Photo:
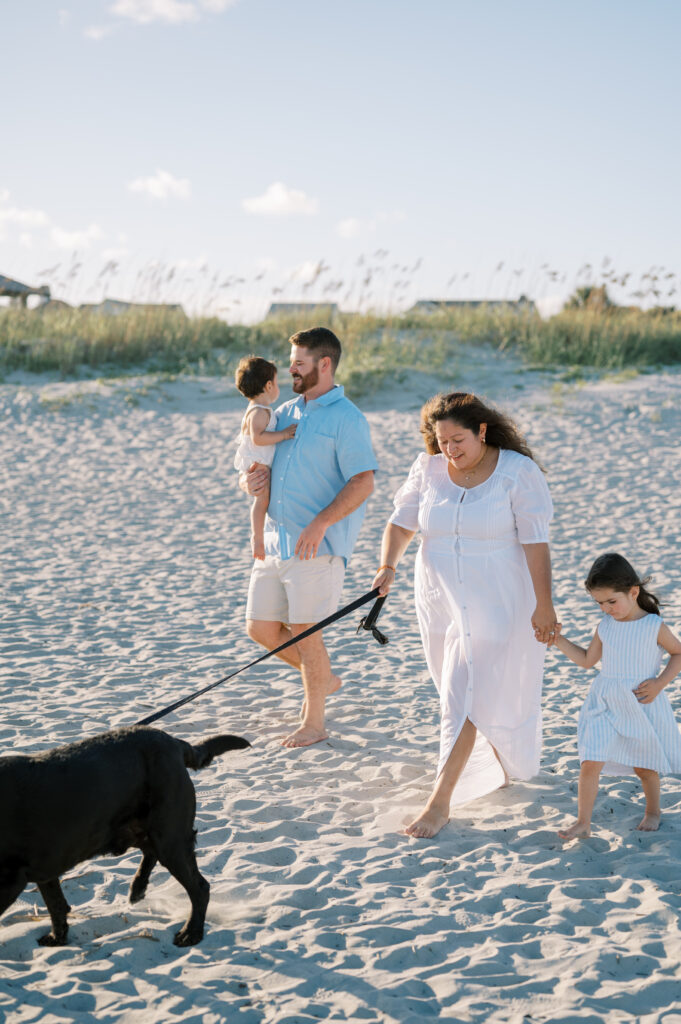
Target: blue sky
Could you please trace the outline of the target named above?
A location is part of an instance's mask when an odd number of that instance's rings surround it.
[[[522,290],[551,308],[581,280],[631,273],[624,286],[610,285],[620,302],[651,286],[643,275],[653,268],[661,301],[681,304],[671,273],[681,273],[680,4],[673,0],[341,0],[25,0],[3,18],[3,156],[0,162],[0,272],[33,283],[49,282],[55,294],[74,302],[116,297],[184,302],[189,310],[216,310],[233,320],[261,314],[271,299],[328,298],[348,308],[364,305],[403,307],[418,297],[516,297]]]

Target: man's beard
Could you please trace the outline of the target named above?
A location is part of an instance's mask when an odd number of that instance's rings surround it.
[[[315,386],[316,386],[319,380],[319,373],[316,364],[311,371],[304,375],[294,376],[292,380],[292,390],[296,393],[303,394]]]

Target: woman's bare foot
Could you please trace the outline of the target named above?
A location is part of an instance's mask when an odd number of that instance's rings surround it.
[[[646,811],[643,818],[637,827],[637,830],[646,831],[655,831],[659,828],[661,817],[661,813],[651,813]]]
[[[558,835],[561,839],[570,840],[579,837],[589,837],[591,833],[590,830],[590,823],[584,823],[577,821],[567,829],[559,830]]]
[[[341,679],[337,675],[332,674],[328,683],[325,696],[327,697],[341,688],[343,684]],[[307,701],[303,700],[300,713],[300,720],[302,723],[305,719],[307,711]]]
[[[317,729],[310,726],[301,725],[295,732],[286,737],[282,741],[282,746],[289,748],[294,748],[312,745],[328,738],[328,733],[323,729]]]
[[[448,814],[435,807],[426,807],[422,813],[412,822],[404,828],[404,833],[415,838],[433,838],[449,821]]]

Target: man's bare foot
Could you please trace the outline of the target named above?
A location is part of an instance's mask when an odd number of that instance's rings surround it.
[[[289,748],[294,748],[313,745],[323,740],[328,738],[328,733],[323,729],[319,730],[310,726],[301,725],[295,732],[286,737],[282,741],[282,746]]]
[[[590,830],[590,823],[582,823],[577,821],[567,829],[559,830],[558,835],[561,839],[570,840],[579,837],[589,837],[591,833]]]
[[[447,814],[434,808],[426,808],[416,819],[404,828],[404,833],[415,838],[432,838],[449,822],[449,818]]]
[[[637,830],[646,831],[655,831],[659,828],[661,817],[661,813],[652,813],[646,812],[643,818],[637,827]]]
[[[253,537],[251,539],[252,553],[254,560],[264,560],[266,555],[264,540],[260,540]]]
[[[332,674],[326,688],[325,697],[327,697],[341,688],[343,684],[341,679],[337,675]],[[303,700],[300,713],[300,721],[304,722],[307,712],[307,701]]]

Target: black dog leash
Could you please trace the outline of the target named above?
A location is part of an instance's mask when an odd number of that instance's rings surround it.
[[[278,647],[266,653],[244,666],[199,690],[179,700],[159,711],[136,723],[139,727],[149,725],[234,677],[242,672],[271,657],[353,612],[375,598],[378,598],[368,615],[361,620],[357,632],[363,629],[370,631],[376,640],[383,645],[389,641],[374,625],[386,598],[378,596],[380,589],[376,588],[371,591]]]

